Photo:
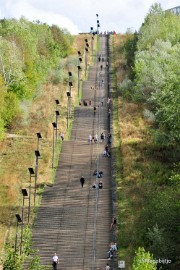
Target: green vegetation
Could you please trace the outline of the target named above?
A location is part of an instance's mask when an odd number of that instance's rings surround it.
[[[145,252],[144,248],[138,248],[138,252],[137,250],[136,255],[133,262],[133,270],[156,270],[157,268],[156,269],[156,264],[154,260],[152,255],[148,252]]]
[[[23,265],[26,259],[28,259],[29,266],[28,266],[27,270],[44,270],[51,269],[48,267],[44,267],[40,265],[40,258],[36,251],[34,251],[31,247],[31,238],[32,234],[30,228],[27,226],[24,231],[23,236],[24,243],[23,246],[22,254],[20,256],[19,253],[19,247],[18,245],[15,253],[15,249],[14,244],[7,243],[6,246],[6,255],[4,259],[3,261],[2,259],[3,269],[10,270],[22,270],[24,269]],[[31,253],[31,257],[29,256]]]
[[[32,194],[30,220],[30,229],[34,221],[45,185],[53,185],[57,163],[61,149],[60,132],[64,133],[66,139],[68,139],[73,119],[73,116],[69,122],[69,129],[67,129],[67,99],[68,71],[72,71],[72,78],[73,86],[71,90],[72,117],[74,106],[78,104],[77,89],[77,50],[81,50],[83,58],[84,41],[85,35],[72,37],[65,29],[61,29],[56,26],[50,26],[36,22],[32,23],[21,17],[19,21],[14,19],[0,21],[0,47],[1,49],[0,56],[0,146],[1,150],[0,159],[0,246],[2,262],[6,265],[6,269],[21,269],[24,261],[27,257],[26,248],[24,244],[26,235],[23,236],[24,254],[17,256],[16,263],[14,260],[14,240],[16,225],[15,214],[21,213],[22,201],[21,189],[26,188],[29,192],[29,167],[35,168],[35,161],[34,152],[37,148],[37,138],[36,133],[41,132],[42,138],[39,142],[39,147],[41,158],[39,161],[38,172],[36,206],[33,203],[34,177],[32,180]],[[60,114],[58,118],[58,135],[54,153],[54,167],[52,170],[52,141],[53,133],[52,124],[55,120],[55,110],[59,110]],[[33,257],[28,259],[30,263],[29,269],[41,269],[38,255],[32,251]],[[25,225],[27,222],[27,216],[28,200],[25,200]],[[58,107],[55,102],[56,98],[61,102]],[[81,71],[81,79],[84,79],[84,73]]]
[[[180,75],[179,71],[180,53],[179,43],[180,39],[180,25],[179,16],[163,11],[159,5],[155,4],[151,8],[139,33],[113,36],[113,57],[114,61],[113,68],[115,75],[115,85],[113,94],[115,114],[114,128],[116,140],[121,142],[114,149],[116,159],[115,170],[117,186],[118,202],[118,228],[119,258],[126,261],[127,269],[156,269],[155,266],[138,264],[133,258],[137,250],[140,257],[145,256],[141,252],[149,252],[158,261],[157,268],[174,270],[179,267],[178,255],[179,249],[178,237],[179,227],[179,205],[178,201],[180,190],[180,171],[179,162],[180,150],[179,146],[180,138]],[[170,263],[164,263],[161,259],[167,259]],[[141,251],[138,247],[143,247]]]
[[[22,17],[20,20],[11,19],[7,20],[7,19],[0,20],[0,68],[0,102],[1,106],[0,115],[1,120],[0,125],[0,138],[3,138],[3,133],[6,127],[11,128],[13,121],[23,113],[20,109],[20,104],[23,100],[32,99],[37,94],[36,92],[42,83],[46,81],[47,76],[50,70],[56,67],[61,58],[68,56],[72,49],[73,37],[65,30],[63,30],[54,25],[50,26],[39,22],[33,23]]]

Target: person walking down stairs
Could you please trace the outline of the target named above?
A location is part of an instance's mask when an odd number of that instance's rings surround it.
[[[56,253],[55,253],[53,257],[52,258],[52,262],[53,270],[57,270],[57,264],[59,263],[59,259]]]
[[[80,182],[83,189],[83,186],[85,182],[85,178],[82,176],[81,175]]]
[[[110,270],[110,267],[108,263],[107,262],[106,269],[106,270]]]

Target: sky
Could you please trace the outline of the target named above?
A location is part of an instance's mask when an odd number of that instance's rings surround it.
[[[97,28],[97,20],[99,20],[100,26],[100,32],[109,31],[115,31],[118,33],[124,33],[129,29],[133,32],[139,30],[150,8],[155,2],[160,3],[163,10],[175,7],[180,5],[180,0],[161,0],[157,1],[149,0],[0,0],[0,19],[16,18],[18,19],[22,16],[31,21],[35,21],[38,20],[43,23],[47,23],[49,25],[55,24],[62,28],[66,28],[71,34],[77,34],[81,32],[89,32],[92,26],[95,31]],[[95,15],[98,14],[98,17]]]

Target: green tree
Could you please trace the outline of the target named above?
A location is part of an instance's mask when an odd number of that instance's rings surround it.
[[[148,50],[153,46],[157,39],[161,39],[161,40],[165,41],[169,40],[172,44],[172,45],[177,44],[180,40],[180,23],[179,16],[176,15],[171,12],[166,12],[162,10],[161,5],[156,3],[156,4],[152,5],[139,32],[139,37],[137,45],[137,47],[139,51]]]
[[[139,247],[136,253],[136,256],[134,257],[133,264],[133,270],[155,270],[157,269],[156,264],[153,258],[153,254],[152,256],[148,251],[147,253],[143,247]]]
[[[166,137],[166,143],[175,143],[180,141],[180,116],[179,118],[180,110],[180,76],[179,72],[180,52],[180,45],[178,44],[172,46],[169,41],[165,42],[161,40],[157,40],[150,50],[140,51],[136,54],[135,68],[136,80],[135,78],[136,85],[134,89],[135,90],[133,94],[135,98],[144,101],[156,116],[156,124],[157,122],[161,133]]]
[[[10,127],[10,126],[14,119],[18,116],[20,112],[19,107],[19,102],[17,96],[12,92],[10,92],[6,94],[5,99],[5,105],[3,110],[1,114],[4,121],[6,127]]]
[[[153,253],[156,258],[162,258],[165,256],[173,261],[177,261],[178,257],[178,239],[179,213],[179,205],[178,201],[179,195],[179,189],[174,189],[174,187],[166,187],[166,190],[159,192],[158,191],[154,194],[149,199],[145,205],[140,217],[140,221],[138,231],[139,239],[139,243],[143,243],[144,246]]]

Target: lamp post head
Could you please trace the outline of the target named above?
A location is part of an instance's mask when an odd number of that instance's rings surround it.
[[[58,127],[57,126],[55,122],[52,123],[53,127],[54,128]]]
[[[35,155],[36,157],[40,157],[40,153],[39,150],[35,150]]]
[[[73,86],[72,82],[69,82],[69,86],[72,87]]]
[[[22,222],[22,220],[19,214],[17,214],[15,215],[18,223]]]
[[[81,53],[82,52],[78,51],[78,55],[81,55]]]
[[[88,41],[86,38],[85,40],[86,44]]]
[[[82,62],[82,58],[79,58],[79,61]]]
[[[88,52],[88,48],[85,48],[86,52]]]
[[[59,111],[55,110],[57,111],[55,111],[57,116],[61,115],[60,114]]]
[[[25,196],[23,197],[28,196],[27,190],[26,189],[22,189],[22,195]]]
[[[100,15],[96,14],[97,17]]]
[[[37,134],[37,138],[40,139],[42,138],[41,133],[35,133]]]
[[[60,103],[58,99],[55,100],[55,101],[58,106]]]
[[[78,66],[78,70],[81,70],[81,68],[78,64],[77,68]]]
[[[34,175],[35,173],[33,168],[28,168],[30,175]]]
[[[65,93],[67,94],[67,97],[70,97],[71,96],[70,92]]]
[[[72,76],[72,72],[68,72],[68,75],[71,76]]]

